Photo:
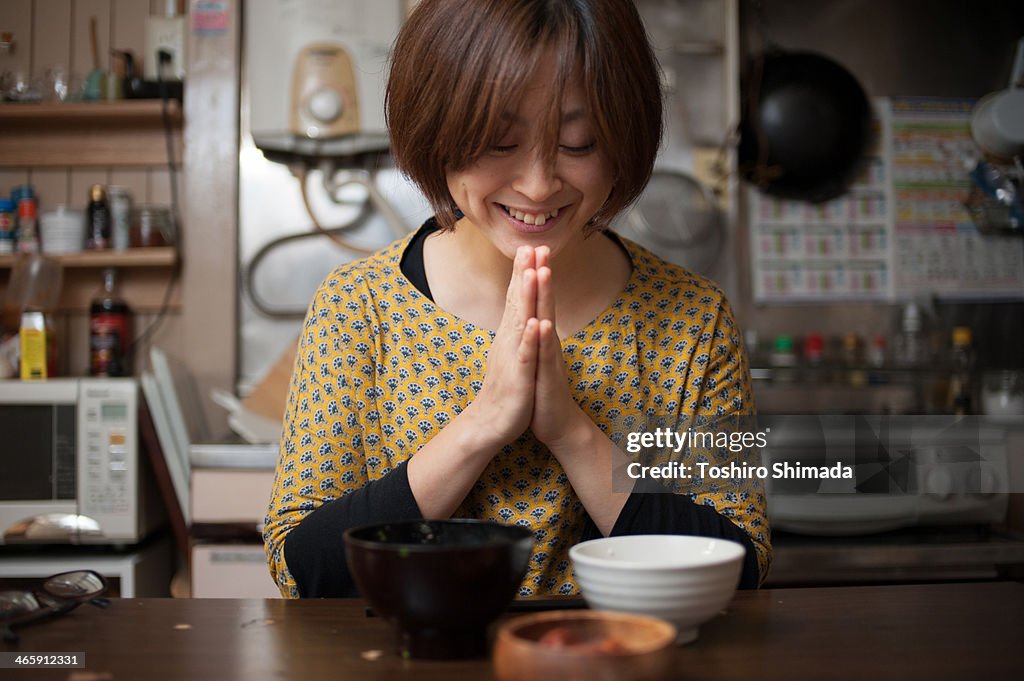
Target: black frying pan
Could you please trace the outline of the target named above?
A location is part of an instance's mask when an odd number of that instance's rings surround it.
[[[748,62],[743,79],[743,110],[739,156],[741,177],[757,185],[764,192],[782,198],[821,202],[842,195],[855,175],[872,140],[872,116],[868,99],[856,78],[840,64],[819,54],[808,52],[773,51],[756,55]]]

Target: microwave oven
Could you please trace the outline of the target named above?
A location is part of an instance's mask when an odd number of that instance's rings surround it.
[[[62,378],[42,381],[0,381],[0,544],[29,543],[56,543],[124,545],[138,543],[162,523],[163,509],[149,462],[141,453],[138,429],[139,387],[133,378]]]

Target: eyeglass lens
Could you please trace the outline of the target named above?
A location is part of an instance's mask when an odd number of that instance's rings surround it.
[[[37,610],[42,607],[35,595],[30,592],[24,591],[5,591],[0,593],[0,619],[4,619],[13,618]]]
[[[77,599],[86,598],[100,594],[105,588],[105,584],[102,579],[97,573],[89,571],[74,571],[53,576],[46,580],[43,585],[44,591],[53,596],[65,599]]]

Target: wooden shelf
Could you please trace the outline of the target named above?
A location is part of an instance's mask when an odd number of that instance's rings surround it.
[[[162,104],[160,100],[142,99],[95,102],[52,103],[0,103],[0,123],[30,121],[39,126],[50,124],[62,124],[69,121],[81,121],[100,124],[116,122],[123,124],[151,124],[162,125]],[[177,100],[168,100],[168,111],[171,124],[180,126],[182,119],[181,107]]]
[[[171,267],[177,262],[176,250],[172,247],[151,247],[149,248],[134,248],[123,251],[86,251],[79,253],[47,256],[56,260],[65,268],[102,268],[113,267],[118,268]],[[11,268],[17,256],[9,255],[0,256],[0,269]]]
[[[91,299],[98,293],[102,280],[101,268],[117,267],[119,284],[123,296],[136,313],[153,313],[160,309],[167,294],[168,284],[173,286],[169,302],[171,309],[177,311],[181,306],[180,286],[175,282],[173,268],[177,262],[176,250],[172,247],[131,248],[125,251],[99,251],[53,256],[63,267],[63,284],[57,311],[66,314],[84,313],[88,311]],[[16,256],[0,256],[0,300],[4,294]]]
[[[78,103],[0,103],[0,167],[46,168],[51,167],[152,167],[166,166],[168,162],[161,100],[124,100],[112,102]],[[175,164],[180,164],[182,149],[182,110],[178,101],[170,101],[167,105],[173,140]]]

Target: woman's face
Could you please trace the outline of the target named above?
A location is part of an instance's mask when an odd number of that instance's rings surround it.
[[[553,77],[553,67],[545,66],[527,87],[517,109],[505,113],[510,123],[507,133],[469,168],[447,173],[449,191],[466,218],[505,256],[512,260],[519,245],[548,246],[554,257],[569,244],[582,240],[584,226],[604,203],[612,189],[613,172],[605,156],[597,146],[592,123],[580,81],[571,81],[562,98],[559,149],[553,164],[545,161],[540,142],[551,89],[548,85]]]

